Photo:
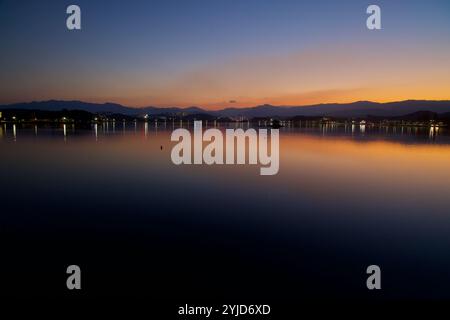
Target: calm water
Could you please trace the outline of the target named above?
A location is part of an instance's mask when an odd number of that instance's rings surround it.
[[[172,127],[122,123],[79,128],[70,125],[53,128],[4,125],[0,127],[1,176],[0,199],[0,238],[2,245],[1,273],[2,277],[1,295],[32,296],[67,296],[65,268],[71,264],[81,265],[83,279],[82,296],[95,297],[107,295],[146,296],[155,300],[186,301],[266,301],[326,298],[391,299],[396,298],[450,298],[450,135],[443,129],[337,127],[287,128],[280,130],[280,170],[277,176],[259,176],[259,166],[174,166],[170,160]],[[382,271],[382,291],[369,293],[365,286],[367,265],[378,264]]]

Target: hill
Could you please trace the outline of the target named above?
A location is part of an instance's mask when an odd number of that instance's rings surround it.
[[[219,117],[238,117],[242,116],[247,118],[264,117],[271,117],[318,116],[329,116],[346,118],[351,117],[382,116],[387,117],[400,116],[421,111],[427,111],[439,114],[450,113],[450,101],[409,100],[397,102],[381,103],[366,101],[361,101],[343,104],[334,103],[303,106],[284,106],[262,105],[253,107],[239,108],[228,108],[216,111],[209,111],[197,107],[181,108],[176,107],[168,108],[161,108],[152,106],[141,108],[136,108],[113,103],[91,103],[79,101],[68,101],[51,100],[45,101],[13,104],[0,106],[0,110],[5,109],[42,110],[50,111],[71,110],[80,110],[95,113],[101,113],[106,114],[110,113],[121,114],[132,116],[137,116],[145,114],[152,115],[184,115],[182,116],[204,114]]]

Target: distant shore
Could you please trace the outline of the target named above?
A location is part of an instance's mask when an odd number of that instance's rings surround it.
[[[390,126],[440,127],[446,127],[450,125],[450,113],[440,114],[428,111],[419,111],[401,116],[385,117],[378,116],[356,117],[307,116],[279,117],[275,116],[271,117],[221,117],[202,113],[198,114],[163,114],[151,115],[145,114],[137,116],[132,116],[116,113],[95,113],[79,110],[66,110],[56,111],[34,110],[12,109],[5,109],[0,112],[0,123],[25,123],[30,124],[39,123],[52,124],[77,123],[82,124],[112,122],[145,122],[168,123],[172,122],[183,123],[187,123],[200,120],[207,124],[213,125],[219,123],[250,123],[254,126],[267,127],[292,127],[308,125],[362,125],[369,126],[373,125]]]

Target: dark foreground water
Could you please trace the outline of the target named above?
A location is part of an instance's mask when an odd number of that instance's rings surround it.
[[[1,275],[0,296],[58,297],[76,294],[81,297],[126,296],[147,297],[152,301],[175,301],[180,304],[195,301],[214,301],[218,303],[253,301],[264,303],[310,299],[367,299],[450,298],[450,136],[442,129],[335,127],[280,129],[280,170],[277,176],[259,176],[259,166],[174,166],[170,160],[172,127],[121,123],[80,128],[69,125],[54,128],[2,125],[0,131],[0,207]],[[82,291],[75,293],[66,290],[66,267],[72,264],[80,265],[82,272]],[[375,292],[366,290],[366,267],[372,264],[380,265],[382,273],[382,290]]]

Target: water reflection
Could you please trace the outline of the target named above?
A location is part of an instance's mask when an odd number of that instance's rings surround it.
[[[368,201],[378,209],[381,204],[371,203],[378,195],[388,199],[393,203],[400,204],[411,212],[422,209],[425,204],[429,210],[441,210],[448,201],[447,196],[450,185],[450,136],[445,128],[436,127],[415,129],[410,127],[392,128],[368,126],[359,130],[353,124],[348,126],[331,126],[280,129],[280,173],[270,180],[270,189],[290,197],[288,201],[294,201],[299,194],[303,194],[323,202],[324,190],[328,196],[339,197],[339,202],[349,203],[353,206],[360,202]],[[200,167],[184,166],[174,167],[170,159],[171,142],[170,137],[172,127],[177,127],[175,122],[166,131],[160,124],[151,123],[123,123],[120,135],[111,130],[102,135],[98,132],[98,123],[93,123],[91,128],[79,129],[75,128],[75,133],[68,139],[67,125],[63,124],[63,129],[14,124],[6,132],[4,124],[0,128],[0,137],[2,137],[2,147],[7,148],[7,143],[20,138],[15,145],[30,153],[46,157],[47,153],[41,150],[48,150],[48,154],[58,155],[62,150],[53,141],[59,141],[63,138],[71,147],[67,158],[79,159],[78,154],[95,154],[98,159],[98,165],[108,164],[118,172],[124,168],[144,174],[165,175],[177,181],[185,177],[190,184],[195,174],[195,181],[205,178],[211,179],[212,169],[221,184],[220,180],[235,182],[236,176],[247,178],[248,187],[259,191],[261,180],[256,167],[242,166],[224,166]],[[71,170],[87,173],[94,169],[73,164]],[[220,124],[222,130],[237,125],[233,124]],[[101,138],[105,143],[100,144],[93,143]],[[423,199],[422,205],[413,199]],[[139,133],[138,137],[134,135],[136,129]],[[393,211],[386,206],[386,212]],[[421,182],[411,185],[411,181]],[[176,180],[172,175],[177,172]],[[33,163],[39,161],[33,157]],[[186,122],[178,124],[187,126]],[[124,166],[115,167],[119,163]],[[140,139],[144,135],[147,139]]]
[[[366,125],[362,124],[364,125],[360,125],[360,130],[362,134],[364,134],[366,130]]]
[[[437,134],[438,136],[439,131],[439,127],[435,126],[431,126],[429,132],[429,136],[430,138],[434,138]]]
[[[170,134],[179,122],[172,122],[165,131],[160,124],[124,123],[120,132],[98,130],[98,123],[76,129],[63,148],[61,141],[67,134],[66,127],[37,127],[19,124],[0,130],[2,154],[1,176],[8,177],[8,184],[0,185],[2,197],[2,227],[6,223],[50,235],[48,243],[23,231],[26,248],[37,241],[44,263],[51,257],[60,262],[49,245],[54,239],[52,232],[68,231],[67,239],[74,239],[72,248],[78,248],[88,262],[101,268],[102,262],[91,260],[106,243],[112,243],[110,261],[123,260],[130,274],[136,272],[135,264],[129,262],[135,247],[142,246],[141,257],[151,252],[175,252],[201,253],[206,259],[192,259],[193,269],[203,274],[209,267],[212,247],[218,256],[228,258],[214,262],[221,267],[225,261],[232,261],[233,266],[224,268],[226,273],[240,263],[239,274],[256,266],[265,274],[286,274],[286,278],[295,281],[293,288],[301,288],[308,293],[317,289],[323,294],[333,285],[341,291],[343,282],[350,283],[370,258],[383,263],[391,272],[391,279],[405,279],[404,284],[392,286],[398,296],[409,295],[411,274],[424,283],[415,283],[419,294],[427,295],[433,291],[449,298],[447,287],[433,285],[450,280],[449,236],[450,136],[445,128],[426,128],[366,126],[365,133],[356,125],[291,128],[280,128],[280,172],[269,179],[259,175],[259,166],[174,166],[170,158],[171,147]],[[159,258],[162,270],[170,270],[180,259],[166,261],[168,255],[162,254]],[[336,259],[339,254],[340,263],[324,278],[319,270]],[[154,256],[150,254],[152,260],[141,269],[156,274]],[[273,283],[268,292],[284,292],[286,281],[281,287]],[[219,123],[221,130],[241,126],[236,123],[226,124]],[[236,257],[234,253],[243,248],[253,254]],[[87,230],[92,230],[91,237],[80,243],[77,239],[84,239]],[[21,256],[29,255],[31,251],[19,251]],[[17,135],[21,136],[16,143],[10,143]],[[279,248],[283,248],[285,255],[279,255]]]
[[[301,128],[289,126],[280,128],[280,134],[319,135],[325,137],[338,137],[340,136],[350,138],[363,142],[369,142],[382,139],[404,143],[427,143],[450,144],[450,131],[445,127],[434,126],[426,127],[422,127],[400,126],[396,127],[390,126],[375,126],[355,123],[343,125],[331,124],[323,124],[318,126],[314,126],[305,123]],[[142,132],[144,137],[148,137],[151,130],[153,134],[158,134],[159,131],[166,132],[170,132],[178,128],[192,128],[191,124],[187,121],[173,121],[167,127],[167,121],[164,121],[164,125],[157,121],[147,122],[135,122],[128,123],[124,120],[122,123],[121,135],[125,136],[131,133],[135,133]],[[50,125],[28,124],[17,124],[13,123],[10,130],[6,123],[0,126],[0,138],[16,141],[18,135],[25,137],[31,135],[35,137],[44,136],[51,132],[58,135],[58,127],[54,127]],[[96,122],[91,125],[91,133],[97,142],[101,135],[105,137],[112,137],[116,136],[116,123],[98,123]],[[63,124],[60,133],[66,142],[69,132],[74,136],[83,135],[89,132],[85,126],[72,124]],[[228,128],[240,128],[247,129],[248,122],[236,123],[222,123],[215,122],[208,123],[209,127],[214,127],[224,130]]]

